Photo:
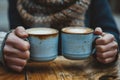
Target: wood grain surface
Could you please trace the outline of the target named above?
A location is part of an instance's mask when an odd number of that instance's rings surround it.
[[[28,64],[27,69],[27,74],[28,80],[120,80],[119,75],[119,70],[120,66],[118,61],[116,64],[112,65],[106,65],[100,64],[95,61],[91,58],[89,58],[85,60],[76,60],[78,61],[73,60],[69,60],[64,58],[65,57],[59,56],[61,57],[58,57],[55,61],[43,63],[32,62]]]
[[[97,63],[91,56],[90,58],[83,60],[70,60],[65,58],[61,56],[57,57],[54,61],[46,62],[29,62],[25,68],[24,72],[19,73],[8,71],[4,69],[3,70],[3,66],[0,67],[0,80],[120,80],[120,58],[116,64],[110,65],[105,65]]]

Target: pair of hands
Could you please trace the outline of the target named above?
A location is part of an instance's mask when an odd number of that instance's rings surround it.
[[[14,70],[14,71],[21,72],[26,64],[27,64],[27,60],[29,59],[30,55],[30,50],[29,52],[30,46],[30,44],[26,41],[23,40],[23,38],[27,38],[28,36],[28,35],[24,28],[22,27],[18,27],[10,33],[7,38],[5,44],[3,51],[4,55],[5,64],[10,68]],[[111,34],[104,33],[101,28],[96,28],[94,33],[102,36],[102,37],[97,39],[96,42],[96,59],[100,62],[106,64],[111,62],[115,60],[116,58],[118,46],[117,42],[115,41],[115,37]]]

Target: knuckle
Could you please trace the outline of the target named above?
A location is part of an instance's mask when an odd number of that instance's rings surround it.
[[[15,42],[13,41],[17,41],[14,33],[10,33],[5,42],[6,44],[13,43]]]
[[[22,38],[25,34],[27,37],[27,34],[24,27],[20,26],[18,26],[15,30],[15,34],[20,37]]]
[[[23,60],[21,64],[22,67],[23,65],[23,67],[27,64],[27,60]]]
[[[109,39],[111,42],[115,40],[115,39],[114,35],[113,35],[109,33],[108,35]]]
[[[111,34],[111,40],[114,40],[115,39],[114,35]]]
[[[12,50],[10,46],[6,45],[5,45],[3,49],[3,53],[6,54],[8,54],[12,52]]]
[[[15,32],[19,32],[21,29],[25,29],[21,26],[18,26],[15,30]]]
[[[117,55],[118,54],[118,50],[116,49],[115,51],[115,55]]]
[[[96,46],[96,50],[99,52],[103,52],[104,51],[104,47],[102,46]]]
[[[101,42],[104,44],[108,43],[107,42],[107,40],[103,39],[101,39]]]
[[[8,51],[8,47],[5,45],[3,49],[4,54],[6,54]]]
[[[23,67],[21,66],[11,65],[7,66],[9,67],[13,70],[17,72],[21,72],[23,69]]]
[[[117,42],[114,42],[114,48],[118,48],[118,46]]]
[[[12,42],[10,41],[14,38],[13,37],[12,33],[10,33],[7,38],[6,40],[6,44]],[[11,37],[12,37],[12,38],[11,39]]]
[[[23,46],[24,50],[28,50],[30,48],[30,44],[28,42],[24,42]]]
[[[30,57],[30,52],[28,51],[26,51],[25,56],[26,59],[29,59]]]
[[[118,49],[118,45],[117,42],[113,41],[110,45],[112,47],[109,47],[113,50],[114,50]]]

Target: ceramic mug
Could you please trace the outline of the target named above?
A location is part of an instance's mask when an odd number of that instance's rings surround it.
[[[67,58],[70,59],[77,59],[75,60],[79,59],[83,59],[87,58],[93,53],[94,53],[95,49],[96,48],[92,49],[93,47],[93,43],[96,41],[94,40],[100,36],[96,35],[93,33],[94,31],[93,29],[85,27],[66,27],[62,29],[62,55]]]
[[[31,28],[26,30],[29,35],[28,39],[30,44],[30,60],[37,61],[49,61],[53,60],[57,57],[58,51],[58,34],[59,34],[58,30],[51,28]]]

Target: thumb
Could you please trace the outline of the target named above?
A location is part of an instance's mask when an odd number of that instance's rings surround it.
[[[21,38],[25,38],[28,37],[28,33],[26,31],[24,27],[20,26],[19,26],[14,30],[16,31],[14,31],[17,36]]]
[[[94,34],[101,35],[103,34],[102,28],[98,27],[97,27],[94,32]]]

